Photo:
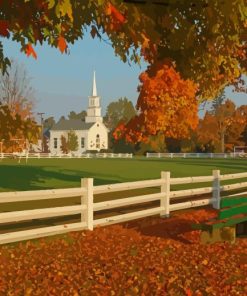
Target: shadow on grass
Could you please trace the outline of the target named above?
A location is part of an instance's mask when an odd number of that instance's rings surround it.
[[[95,176],[95,174],[79,170],[68,170],[56,169],[56,167],[51,167],[47,168],[39,166],[28,166],[16,165],[15,167],[7,165],[2,165],[4,166],[0,166],[0,191],[14,191],[31,190],[35,190],[50,189],[57,188],[56,182],[64,182],[64,188],[69,187],[79,187],[81,183],[81,178],[91,178]],[[97,172],[97,176],[94,180],[94,185],[101,185],[120,182],[121,180],[113,175],[99,174]],[[60,184],[58,188],[61,188]]]

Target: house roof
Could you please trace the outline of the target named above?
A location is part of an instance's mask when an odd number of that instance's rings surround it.
[[[85,130],[89,130],[95,123],[96,122],[90,123],[86,123],[80,119],[71,119],[67,120],[65,119],[61,120],[52,127],[51,130]]]

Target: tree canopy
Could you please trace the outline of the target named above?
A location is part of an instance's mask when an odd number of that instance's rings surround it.
[[[140,1],[96,0],[0,0],[1,15],[0,26],[0,36],[14,40],[20,43],[21,50],[36,59],[38,55],[35,51],[35,46],[38,42],[42,44],[46,41],[50,46],[57,47],[63,53],[69,53],[69,45],[84,36],[85,32],[90,31],[92,38],[97,38],[111,44],[116,54],[125,62],[133,62],[140,63],[142,56],[149,65],[147,71],[140,76],[141,84],[137,106],[138,114],[127,127],[120,127],[121,134],[125,133],[130,140],[135,142],[145,137],[163,132],[167,136],[179,137],[188,133],[191,128],[195,128],[197,119],[191,112],[197,113],[196,103],[216,97],[225,86],[234,85],[236,90],[243,90],[243,75],[247,74],[247,6],[245,0],[224,1],[220,0],[172,0],[162,1],[146,0]],[[8,57],[4,57],[2,45],[0,43],[0,68],[5,72],[9,63]],[[155,82],[160,80],[163,76],[162,87]],[[180,85],[180,94],[176,90],[176,84]],[[172,76],[175,80],[169,82]],[[152,105],[154,110],[150,111]],[[186,111],[185,116],[181,114]]]
[[[0,4],[1,13],[0,35],[19,42],[22,50],[29,56],[38,57],[33,47],[38,43],[48,42],[48,44],[59,48],[61,52],[68,52],[68,45],[83,37],[89,27],[92,36],[103,40],[106,33],[116,54],[124,61],[140,61],[139,50],[146,61],[153,65],[161,61],[163,64],[171,62],[184,79],[189,79],[198,84],[198,96],[203,99],[212,98],[226,85],[241,82],[241,75],[247,72],[246,44],[247,8],[245,0],[224,1],[220,0],[179,0],[155,1],[85,0],[2,0]],[[2,44],[0,50],[0,67],[4,72],[9,62],[8,58],[3,56]]]
[[[126,123],[132,118],[136,115],[136,111],[134,107],[132,102],[125,97],[124,98],[120,98],[116,101],[112,102],[108,105],[106,110],[106,114],[104,118],[104,122],[109,129],[112,130],[116,128],[119,122]]]

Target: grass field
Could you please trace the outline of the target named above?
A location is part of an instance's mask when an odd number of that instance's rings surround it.
[[[213,169],[220,169],[221,174],[243,172],[247,171],[247,159],[150,159],[140,157],[131,159],[29,159],[27,165],[23,159],[19,165],[18,160],[9,160],[5,159],[0,162],[0,191],[38,190],[42,189],[63,188],[76,187],[80,186],[81,178],[88,177],[94,178],[94,184],[97,185],[148,179],[159,179],[161,171],[171,171],[171,177],[195,176],[202,175],[211,175]]]

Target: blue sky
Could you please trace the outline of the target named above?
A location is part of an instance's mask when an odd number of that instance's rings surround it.
[[[97,88],[100,96],[104,115],[107,105],[111,102],[125,96],[131,100],[135,105],[138,96],[137,87],[139,82],[138,78],[140,73],[147,68],[144,62],[141,66],[133,64],[130,66],[126,63],[122,62],[119,57],[115,56],[114,51],[111,46],[98,39],[92,39],[89,34],[85,34],[84,39],[78,41],[73,45],[69,45],[70,55],[61,54],[59,50],[46,45],[40,46],[38,45],[34,48],[38,56],[37,60],[33,59],[20,52],[20,44],[9,40],[2,40],[4,48],[5,55],[16,60],[26,68],[30,77],[32,78],[31,83],[35,90],[36,100],[35,112],[45,112],[45,118],[53,116],[58,120],[62,115],[66,115],[72,110],[78,112],[87,108],[88,98],[92,90],[92,85],[93,71],[96,70]],[[247,95],[232,93],[229,88],[226,91],[227,97],[232,98],[237,105],[247,104]]]

